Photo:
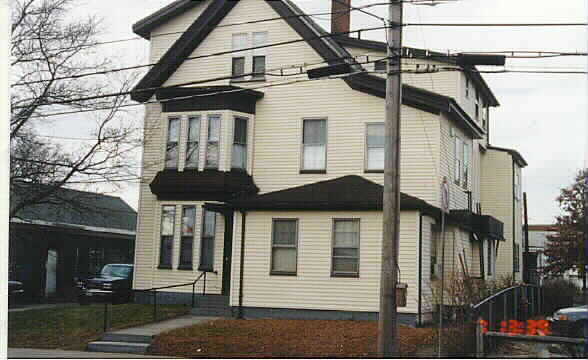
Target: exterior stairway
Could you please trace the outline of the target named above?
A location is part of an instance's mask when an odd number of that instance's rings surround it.
[[[191,311],[192,315],[201,316],[205,316],[228,317],[226,318],[232,317],[232,313],[229,304],[229,297],[221,295],[206,295],[197,297],[195,303],[195,307]]]
[[[87,351],[113,353],[123,353],[144,354],[148,352],[152,340],[152,336],[138,335],[128,334],[106,333],[97,341],[92,342],[87,345]]]

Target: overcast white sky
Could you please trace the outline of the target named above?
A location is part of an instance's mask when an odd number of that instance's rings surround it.
[[[491,141],[493,145],[514,148],[520,151],[530,165],[524,170],[524,188],[529,198],[529,223],[551,223],[559,212],[555,200],[560,187],[568,185],[577,171],[584,165],[587,131],[587,75],[488,74],[484,77],[502,105],[491,112]],[[549,28],[483,28],[407,27],[404,31],[404,45],[435,50],[523,50],[586,51],[586,29],[581,27]],[[528,22],[587,22],[586,0],[459,0],[454,3],[433,6],[418,6],[407,4],[404,12],[405,22],[456,22],[460,23],[481,22],[519,23]],[[96,15],[103,18],[104,31],[101,40],[110,40],[134,37],[131,28],[133,23],[173,1],[171,0],[81,0],[72,16]],[[143,39],[114,45],[103,45],[100,50],[114,59],[122,66],[147,63],[148,42]],[[561,67],[584,70],[586,66],[586,58],[566,58],[507,61],[507,67],[525,69],[535,67],[543,69]],[[82,136],[79,118],[67,120],[56,120],[48,131],[53,134]],[[330,11],[330,0],[293,0],[307,13]],[[110,190],[124,198],[134,208],[138,208],[138,188],[136,184],[127,184],[120,190]],[[376,19],[355,11],[352,14],[352,29],[377,26],[382,24]],[[365,38],[384,40],[384,33],[379,30],[361,35]],[[387,6],[378,6],[367,10],[387,18]],[[360,5],[381,2],[381,0],[352,0],[352,5]],[[328,16],[317,22],[329,30]],[[141,110],[134,111],[134,116],[141,116]]]

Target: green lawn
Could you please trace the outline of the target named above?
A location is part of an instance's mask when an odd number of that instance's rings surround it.
[[[70,305],[65,305],[49,309],[32,310],[19,312],[9,312],[8,321],[8,347],[20,347],[66,349],[76,350],[83,349],[88,342],[97,339],[103,332],[104,304],[94,304],[86,306]],[[153,318],[153,305],[135,304],[108,305],[109,320],[109,330],[125,328],[152,322]],[[183,305],[158,305],[158,321],[186,314],[189,309]]]

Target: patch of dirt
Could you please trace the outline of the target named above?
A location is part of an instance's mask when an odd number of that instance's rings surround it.
[[[297,320],[259,319],[261,320],[218,320],[186,328],[173,330],[157,337],[152,345],[152,352],[162,356],[205,357],[237,357],[258,358],[281,357],[376,357],[377,321]],[[413,328],[401,326],[399,332],[400,356],[414,357],[419,356],[431,357],[431,351],[435,351],[437,329],[429,328]],[[464,352],[464,339],[468,338],[461,329],[445,329],[446,350]]]

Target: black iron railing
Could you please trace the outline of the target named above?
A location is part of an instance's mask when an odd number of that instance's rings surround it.
[[[471,313],[472,319],[482,319],[488,321],[488,331],[498,331],[501,321],[510,320],[525,321],[532,317],[541,313],[542,303],[542,299],[541,288],[533,285],[523,284],[504,289],[474,305],[471,308]]]
[[[158,321],[158,303],[157,299],[158,291],[161,290],[182,287],[188,286],[192,285],[191,300],[191,307],[194,308],[195,306],[196,284],[201,280],[203,281],[202,292],[202,296],[206,295],[206,280],[208,272],[217,273],[216,271],[204,271],[192,282],[185,283],[152,288],[146,289],[132,289],[133,293],[149,293],[151,294],[153,309],[153,322]],[[109,303],[105,301],[104,305],[103,328],[105,333],[108,329],[109,309],[108,311]]]

